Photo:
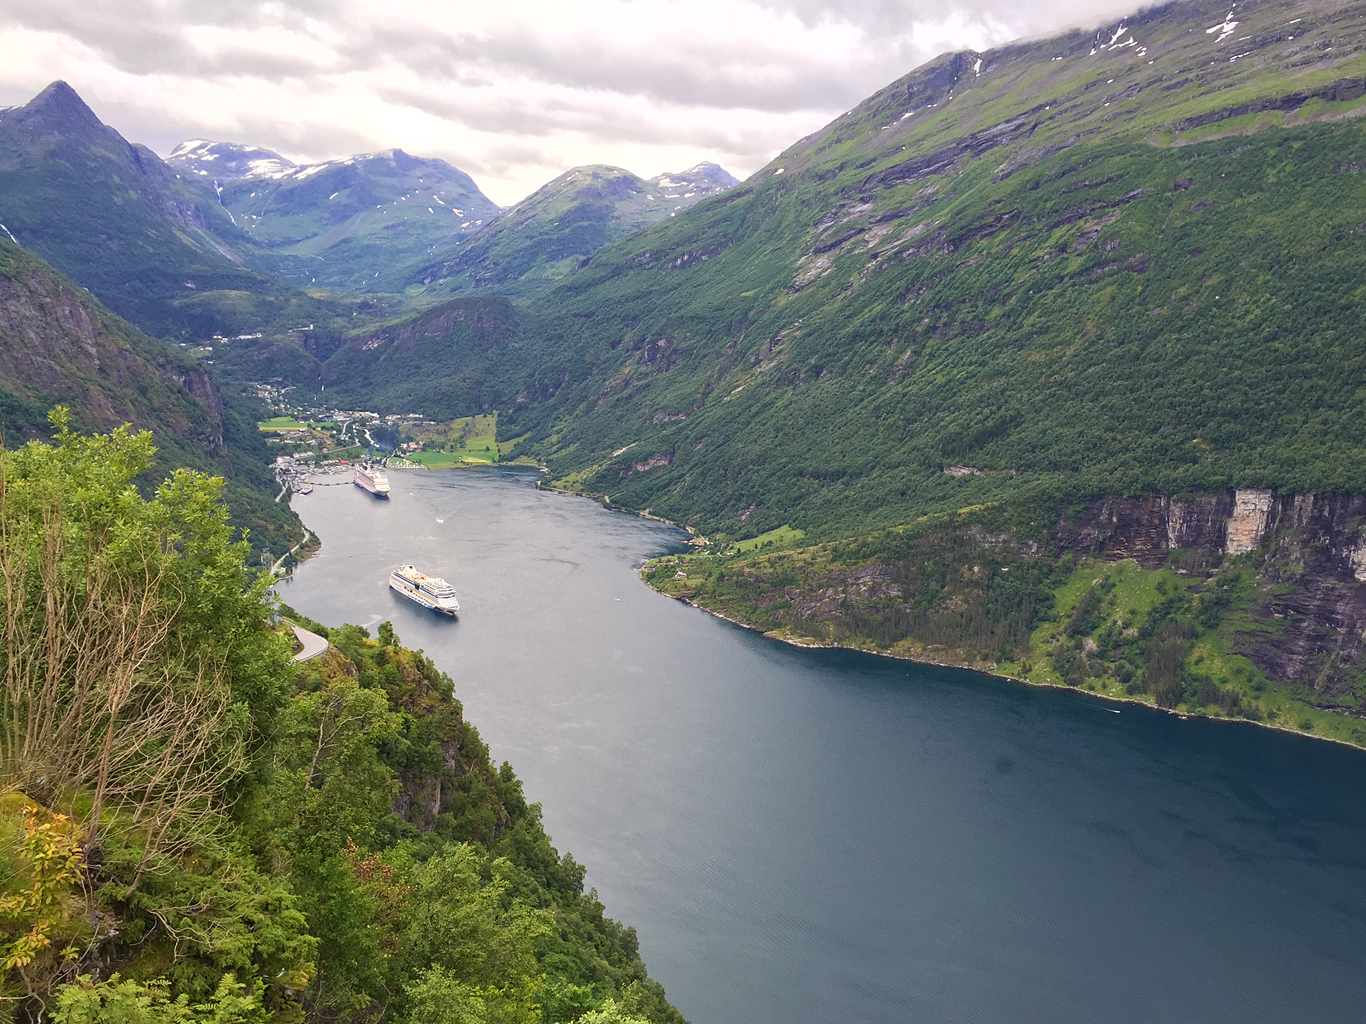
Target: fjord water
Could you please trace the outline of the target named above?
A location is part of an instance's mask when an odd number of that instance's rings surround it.
[[[293,503],[324,546],[280,591],[287,602],[327,624],[392,622],[403,643],[424,650],[455,679],[457,695],[498,759],[511,760],[558,846],[584,863],[611,916],[637,927],[644,960],[693,1024],[920,1021],[1163,1022],[1359,1021],[1366,998],[1366,753],[1249,726],[1194,720],[979,676],[845,652],[786,647],[648,590],[633,571],[645,557],[680,549],[681,530],[535,489],[531,472],[393,473],[393,500],[380,503],[353,486],[319,488]],[[440,619],[386,590],[389,570],[408,560],[455,583],[463,609],[457,622]]]

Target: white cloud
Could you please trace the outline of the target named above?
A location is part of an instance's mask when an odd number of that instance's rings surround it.
[[[70,0],[0,0],[0,103],[22,103],[53,79],[64,78],[115,128],[163,153],[186,137],[261,144],[302,162],[397,146],[418,155],[443,157],[470,173],[494,201],[509,204],[572,165],[611,162],[646,176],[714,159],[741,177],[872,92],[945,49],[981,48],[1122,12],[1125,4],[988,0],[770,0],[513,0],[500,4],[420,0]]]

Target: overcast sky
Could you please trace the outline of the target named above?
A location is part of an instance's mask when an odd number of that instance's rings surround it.
[[[470,173],[491,200],[508,205],[573,165],[615,163],[645,177],[714,159],[742,179],[794,141],[945,49],[981,48],[1078,25],[1091,27],[1138,6],[1137,0],[670,0],[206,0],[0,0],[0,106],[25,102],[52,79],[66,79],[109,125],[165,155],[179,141],[196,137],[261,145],[303,162],[393,147],[448,160]]]

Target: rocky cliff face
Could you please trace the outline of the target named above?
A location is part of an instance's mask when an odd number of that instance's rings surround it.
[[[216,462],[224,460],[222,397],[206,372],[186,357],[121,323],[40,262],[12,246],[0,242],[0,389],[39,410],[63,401],[79,412],[92,428],[107,430],[125,423],[155,432],[159,446],[190,440]],[[5,422],[11,432],[24,437],[47,432],[34,422]]]
[[[702,559],[680,566],[666,558],[645,570],[652,586],[765,631],[806,642],[852,646],[921,660],[991,670],[1002,664],[1034,681],[1083,686],[1112,695],[1146,696],[1164,707],[1219,707],[1221,714],[1300,723],[1294,703],[1359,719],[1366,716],[1366,496],[1241,489],[1206,494],[1113,496],[1063,505],[1051,526],[1025,534],[950,517],[907,529],[755,557]],[[1366,744],[1366,730],[1335,722],[1339,737]],[[1095,562],[1137,561],[1139,568],[1097,566]]]
[[[1244,489],[1222,493],[1183,497],[1152,495],[1100,499],[1064,508],[1050,541],[1054,553],[1098,556],[1108,559],[1134,558],[1147,569],[1172,564],[1180,574],[1206,573],[1232,557],[1251,556],[1257,565],[1258,592],[1251,623],[1237,634],[1237,646],[1270,680],[1305,689],[1327,704],[1348,691],[1366,666],[1361,657],[1366,646],[1366,497],[1353,495],[1281,494],[1266,490]]]

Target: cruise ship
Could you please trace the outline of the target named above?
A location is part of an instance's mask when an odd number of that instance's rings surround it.
[[[459,606],[455,591],[444,579],[430,576],[418,570],[412,565],[404,565],[393,571],[389,581],[390,588],[424,607],[452,617],[456,616]]]
[[[385,499],[389,497],[390,487],[387,477],[378,467],[367,465],[356,466],[355,472],[354,483],[366,490],[376,497]]]

